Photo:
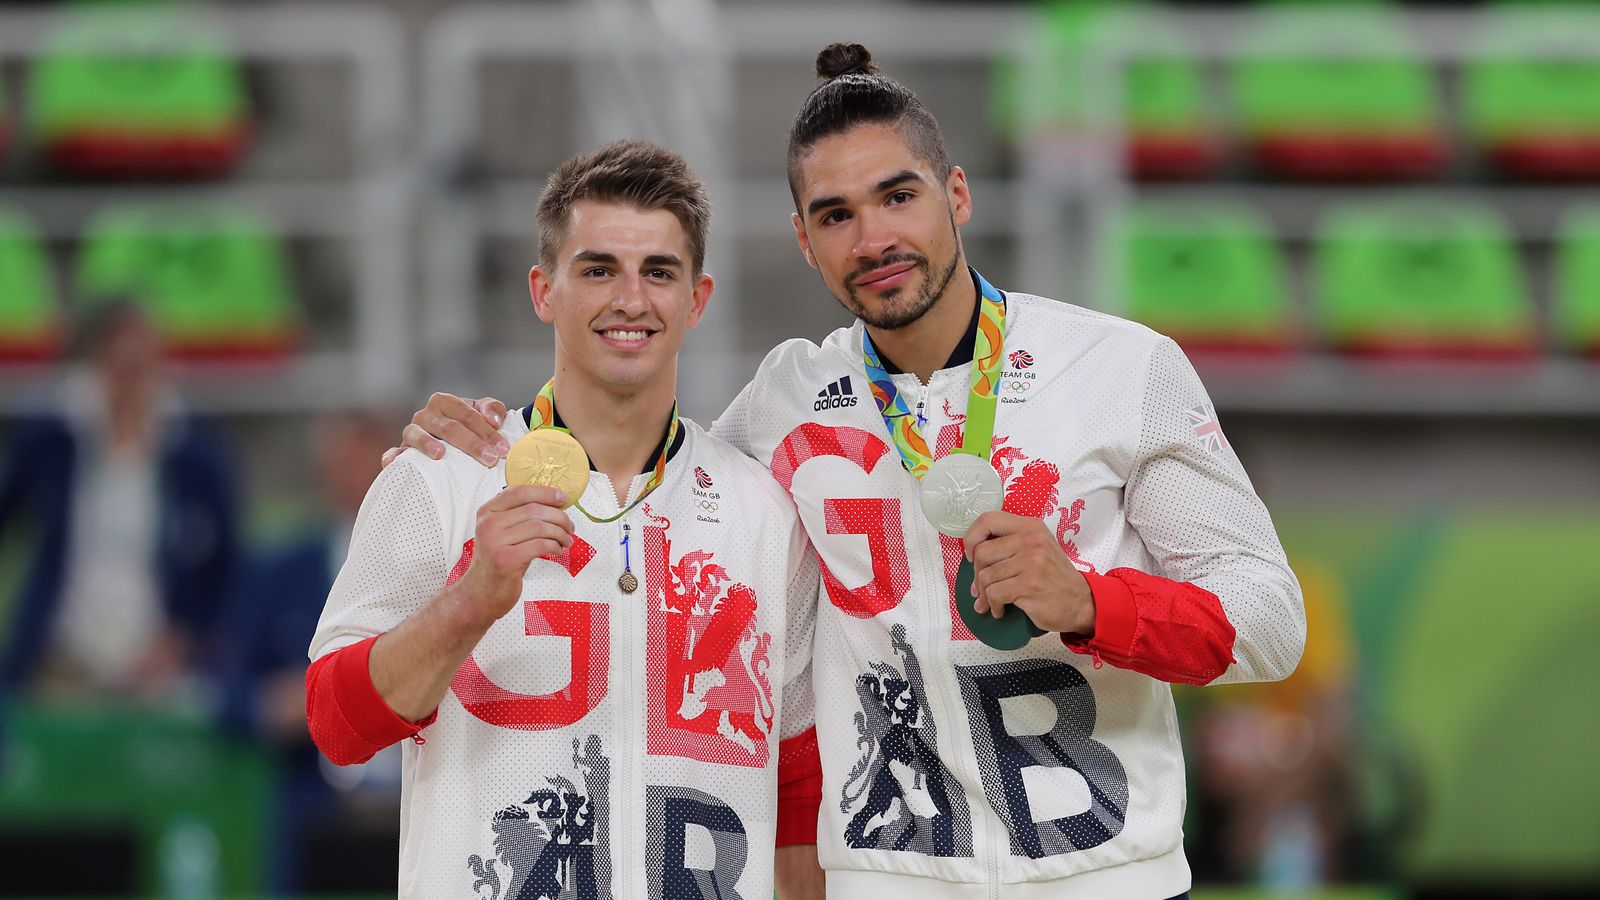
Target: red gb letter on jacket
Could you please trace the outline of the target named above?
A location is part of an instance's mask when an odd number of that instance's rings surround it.
[[[529,731],[559,728],[579,721],[599,704],[607,692],[607,671],[609,651],[609,606],[601,603],[551,599],[525,601],[526,633],[531,636],[555,635],[571,639],[570,675],[566,687],[545,695],[527,695],[508,690],[493,682],[470,655],[452,679],[451,689],[468,712],[486,722],[502,727]],[[592,546],[575,536],[573,545],[559,554],[534,561],[556,564],[573,576],[580,572],[596,554]],[[473,542],[469,540],[447,583],[452,583],[464,575],[472,559]]]
[[[647,749],[650,754],[684,757],[711,763],[764,768],[776,713],[769,679],[771,635],[758,629],[756,592],[734,582],[709,551],[691,550],[672,563],[668,518],[654,515],[647,504],[643,531],[648,611],[648,681]]]

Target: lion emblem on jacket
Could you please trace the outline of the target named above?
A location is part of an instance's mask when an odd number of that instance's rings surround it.
[[[849,818],[843,839],[857,849],[907,850],[933,856],[968,855],[971,851],[970,817],[963,796],[937,754],[936,728],[923,693],[921,671],[902,624],[891,628],[891,647],[902,660],[902,669],[885,662],[872,662],[870,672],[857,676],[856,689],[862,708],[854,717],[861,756],[845,781],[839,809]]]
[[[525,800],[495,812],[491,824],[494,837],[494,855],[487,859],[473,853],[468,859],[474,897],[480,900],[605,900],[609,899],[608,804],[609,761],[603,756],[599,738],[591,735],[580,751],[580,741],[574,738],[572,764],[583,787],[563,773],[547,777],[543,786],[533,789]]]

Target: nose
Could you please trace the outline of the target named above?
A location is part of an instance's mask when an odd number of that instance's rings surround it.
[[[611,305],[612,309],[631,318],[642,315],[650,308],[644,278],[640,273],[634,273],[619,280],[616,294]]]
[[[857,239],[852,251],[858,259],[876,259],[887,255],[897,247],[899,237],[885,217],[876,215],[874,211],[864,211],[857,215]]]

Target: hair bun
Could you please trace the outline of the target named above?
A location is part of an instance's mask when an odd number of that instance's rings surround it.
[[[849,74],[876,75],[880,70],[873,64],[870,51],[864,46],[858,43],[835,42],[821,50],[816,59],[816,74],[820,79],[833,79]]]

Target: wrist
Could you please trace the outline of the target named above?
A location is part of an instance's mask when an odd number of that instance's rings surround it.
[[[1082,592],[1083,599],[1079,606],[1079,615],[1073,632],[1088,640],[1095,635],[1097,615],[1094,595],[1085,582]]]
[[[474,577],[474,571],[469,570],[468,574],[455,585],[447,609],[453,623],[464,630],[482,634],[515,605],[521,591],[521,582],[490,577],[480,574]]]

